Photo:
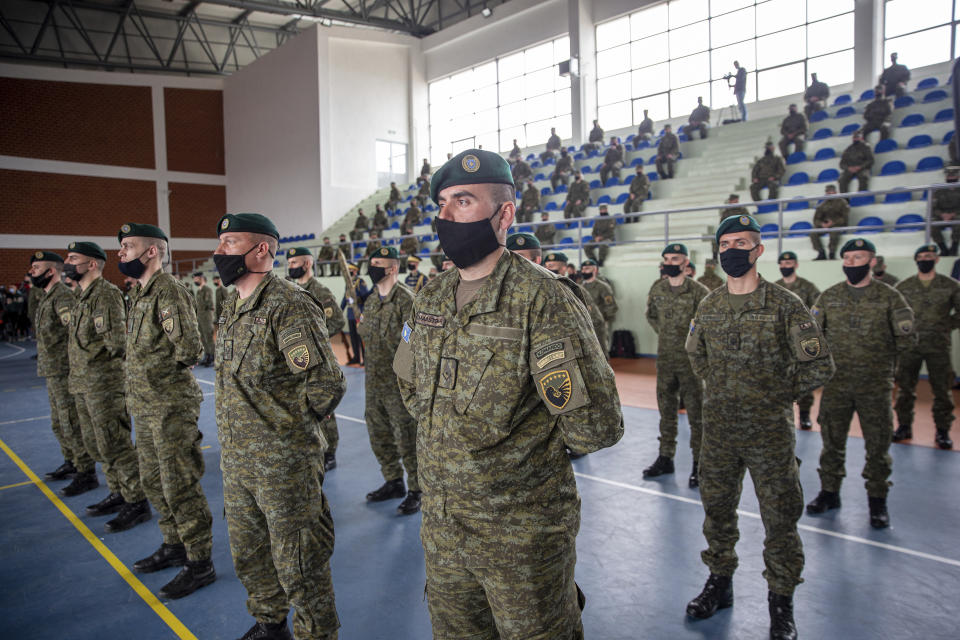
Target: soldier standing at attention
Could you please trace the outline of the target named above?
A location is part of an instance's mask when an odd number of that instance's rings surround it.
[[[564,210],[564,217],[565,219],[582,217],[590,201],[590,188],[588,183],[581,177],[583,176],[578,170],[575,174],[574,184],[570,187],[566,200],[566,204]]]
[[[848,193],[851,180],[857,178],[859,190],[864,191],[869,189],[870,170],[874,162],[873,153],[869,146],[864,142],[862,133],[858,130],[853,135],[851,145],[844,150],[839,165],[841,173],[838,179],[840,193]]]
[[[398,513],[409,516],[420,510],[421,492],[417,474],[417,423],[404,406],[392,366],[393,358],[400,340],[404,319],[408,317],[413,304],[414,293],[398,281],[399,257],[394,247],[383,248],[372,258],[369,272],[374,288],[366,300],[358,331],[364,341],[366,372],[366,401],[365,414],[371,446],[385,480],[382,486],[366,495],[367,501],[374,502],[404,498],[397,508]],[[403,477],[404,468],[407,472],[407,485],[405,489]]]
[[[833,227],[844,227],[848,225],[848,219],[850,207],[846,198],[832,198],[823,200],[816,208],[813,220],[813,227],[829,229]],[[812,247],[817,253],[817,257],[813,260],[827,260],[827,254],[824,250],[822,240],[823,232],[811,232],[810,236]],[[828,243],[830,261],[836,259],[836,252],[839,242],[841,231],[830,231]],[[825,194],[829,196],[837,195],[837,190],[835,185],[830,184],[825,187]]]
[[[319,303],[323,311],[327,333],[330,340],[343,330],[345,321],[343,312],[331,291],[315,277],[313,256],[309,249],[302,247],[296,247],[287,251],[288,277],[314,296]],[[324,454],[324,470],[329,471],[336,467],[336,451],[339,440],[338,426],[332,411],[331,414],[324,416],[321,422],[321,428],[327,443],[327,448]]]
[[[216,411],[223,480],[224,501],[231,551],[237,575],[248,592],[247,608],[256,621],[240,640],[291,640],[286,619],[291,604],[294,608],[294,634],[299,639],[334,640],[339,627],[329,563],[334,544],[333,520],[322,487],[323,471],[319,464],[327,447],[320,424],[324,416],[331,414],[345,392],[345,381],[329,345],[323,310],[305,290],[271,273],[280,235],[271,220],[257,213],[223,215],[218,224],[219,243],[213,260],[225,283],[237,285],[225,306],[227,312],[218,337],[216,372]]]
[[[919,273],[898,283],[896,288],[915,312],[915,330],[918,336],[918,345],[899,354],[896,377],[898,391],[894,407],[899,425],[892,438],[896,442],[911,438],[918,378],[922,364],[926,362],[930,385],[934,398],[932,411],[936,430],[935,442],[942,449],[951,449],[953,443],[948,434],[953,418],[954,405],[950,390],[955,377],[950,361],[952,331],[960,326],[960,283],[949,277],[935,272],[935,265],[939,261],[938,248],[934,243],[917,248],[914,257]]]
[[[142,487],[136,452],[131,441],[131,428],[124,395],[124,363],[126,323],[126,313],[121,291],[101,276],[107,254],[94,242],[74,242],[69,245],[63,275],[77,282],[81,290],[76,307],[71,315],[68,349],[70,367],[69,388],[74,398],[84,444],[89,454],[102,464],[110,492],[102,501],[87,507],[87,514],[99,516],[119,512],[117,517],[104,524],[107,532],[123,531],[150,519],[151,511]],[[99,484],[94,473],[77,473],[71,484],[61,490],[62,495],[73,496]]]
[[[201,341],[203,349],[203,358],[198,363],[202,366],[211,366],[214,361],[214,327],[218,318],[214,292],[211,288],[206,286],[207,280],[203,273],[199,271],[193,274],[193,281],[197,288],[194,294],[196,305],[196,316],[199,328]]]
[[[635,175],[633,179],[630,183],[627,199],[624,204],[624,213],[636,213],[642,211],[643,205],[648,196],[650,188],[650,182],[643,170],[643,165],[637,165]],[[640,217],[627,217],[626,223],[634,223],[640,221]]]
[[[437,172],[431,196],[440,207],[438,230],[441,246],[458,268],[441,274],[419,293],[404,328],[394,363],[406,407],[419,418],[418,457],[424,490],[421,536],[425,552],[428,602],[434,637],[582,638],[581,599],[574,577],[576,533],[579,527],[579,501],[567,449],[582,454],[615,444],[623,434],[623,422],[613,374],[593,334],[586,311],[565,278],[558,278],[502,247],[515,215],[515,199],[507,161],[496,154],[472,148],[454,157]]]
[[[603,317],[605,325],[605,332],[608,338],[608,342],[602,342],[601,345],[604,349],[604,353],[608,352],[610,346],[608,337],[612,335],[612,325],[619,308],[613,291],[609,284],[599,278],[599,266],[596,260],[589,258],[581,264],[582,281],[581,285],[590,295]]]
[[[845,472],[845,455],[848,432],[854,411],[859,415],[866,452],[866,462],[862,474],[866,481],[871,527],[884,529],[890,525],[886,502],[893,462],[888,452],[893,431],[893,415],[890,400],[898,354],[916,346],[913,312],[901,294],[891,287],[874,279],[870,272],[877,251],[871,241],[855,237],[845,243],[840,252],[846,281],[830,287],[821,294],[812,310],[833,350],[837,365],[837,374],[823,389],[818,418],[823,442],[819,470],[821,490],[814,500],[807,505],[807,513],[815,515],[841,506],[839,491]]]
[[[690,446],[693,456],[692,468],[688,481],[689,488],[699,487],[698,467],[702,435],[702,383],[692,370],[690,360],[685,349],[685,343],[692,320],[700,303],[709,293],[707,288],[684,275],[684,268],[689,265],[689,253],[685,244],[669,244],[662,252],[667,278],[656,280],[647,297],[647,320],[658,336],[656,371],[657,375],[657,401],[660,414],[660,443],[658,457],[651,466],[643,470],[643,478],[650,478],[675,473],[674,459],[678,433],[678,398],[687,410],[690,427]]]
[[[656,169],[661,179],[672,179],[674,175],[676,160],[679,156],[679,141],[676,135],[672,133],[672,129],[670,124],[664,124],[664,133],[657,147]]]
[[[777,199],[779,193],[780,181],[786,170],[783,158],[774,153],[774,143],[768,139],[765,145],[764,154],[755,164],[752,171],[752,181],[750,189],[752,198],[754,202],[761,200],[761,192],[764,188],[768,189],[767,199]]]
[[[77,473],[93,475],[95,463],[84,446],[74,400],[68,389],[69,361],[64,355],[68,348],[70,323],[77,296],[61,281],[63,258],[56,253],[45,251],[36,251],[31,257],[29,275],[33,288],[44,293],[37,306],[34,327],[37,344],[37,375],[45,379],[51,410],[51,427],[60,447],[64,462],[55,470],[46,474],[46,478],[52,480],[63,480]]]
[[[541,224],[535,228],[534,233],[536,237],[542,246],[552,246],[555,242],[556,229],[555,225],[549,222],[549,213],[545,212],[541,212]]]
[[[782,122],[780,131],[782,136],[779,145],[782,158],[788,157],[790,144],[794,144],[794,152],[800,152],[804,150],[805,144],[805,137],[807,133],[807,122],[806,118],[798,113],[796,104],[790,104],[788,116]]]
[[[610,251],[609,243],[615,241],[616,221],[608,216],[608,208],[606,204],[599,205],[599,219],[595,221],[592,231],[592,242],[588,242],[584,247],[584,253],[591,259],[595,261],[602,267]]]
[[[686,346],[694,372],[704,380],[703,435],[699,464],[701,498],[705,513],[703,531],[709,547],[700,555],[711,573],[702,592],[687,605],[687,616],[703,619],[733,604],[732,576],[739,562],[734,548],[738,538],[737,511],[745,469],[750,470],[765,530],[764,557],[772,640],[791,640],[798,637],[793,617],[793,590],[800,583],[804,560],[797,524],[804,508],[795,449],[796,432],[790,416],[794,400],[829,381],[836,367],[812,315],[795,296],[758,276],[756,262],[763,252],[759,224],[750,216],[733,216],[725,219],[716,232],[721,264],[728,277],[726,287],[714,290],[702,301],[691,324]]]
[[[888,285],[894,288],[900,279],[886,271],[885,258],[881,255],[877,255],[875,258],[875,264],[873,268],[873,274],[875,279]]]
[[[407,258],[407,265],[408,273],[403,283],[415,294],[426,285],[428,278],[418,270],[421,260],[418,256],[412,255]]]
[[[202,435],[197,428],[202,394],[190,370],[200,357],[201,341],[193,299],[186,285],[161,269],[168,252],[168,240],[163,231],[152,224],[123,224],[118,234],[121,273],[138,281],[128,314],[125,370],[126,376],[126,400],[136,428],[136,447],[143,490],[160,514],[159,525],[164,542],[153,554],[134,563],[134,571],[149,573],[175,566],[184,567],[158,594],[160,598],[175,599],[184,597],[217,580],[212,560],[212,516],[200,483],[205,468],[200,446]]]
[[[723,278],[716,274],[717,260],[713,258],[709,258],[705,260],[704,273],[696,280],[702,284],[710,291],[724,284]]]
[[[890,124],[889,120],[892,114],[892,108],[889,100],[885,97],[882,86],[878,85],[875,89],[875,98],[866,107],[864,113],[865,124],[860,131],[865,139],[868,134],[874,131],[879,131],[881,140],[889,139],[890,133]]]
[[[223,303],[227,294],[228,294],[227,290],[222,284],[221,278],[217,273],[213,277],[213,282],[215,294],[215,311],[217,323],[220,317],[224,313],[223,308]]]
[[[812,308],[820,294],[819,289],[811,282],[797,275],[798,259],[796,254],[790,250],[779,254],[778,263],[782,278],[774,283],[797,295],[808,309]],[[813,402],[813,394],[810,392],[800,397],[797,402],[799,411],[800,429],[809,431],[812,427],[810,412]]]
[[[539,210],[540,206],[540,193],[533,181],[527,181],[527,188],[523,191],[521,207],[521,213],[518,217],[518,222],[525,223],[532,221],[535,212]]]

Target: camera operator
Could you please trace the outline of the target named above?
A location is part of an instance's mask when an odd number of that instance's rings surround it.
[[[747,72],[745,68],[740,65],[738,61],[734,61],[733,64],[736,70],[736,74],[728,73],[722,77],[727,80],[728,84],[732,88],[737,101],[737,105],[740,112],[741,120],[745,122],[747,119],[747,115],[744,100],[746,89]],[[731,79],[733,82],[731,86]]]

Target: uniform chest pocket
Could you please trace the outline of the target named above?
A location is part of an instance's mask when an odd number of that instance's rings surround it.
[[[233,375],[246,381],[255,383],[261,380],[264,374],[263,367],[263,354],[265,331],[261,329],[256,329],[250,324],[241,324],[227,339],[232,341],[232,360],[231,365]]]
[[[512,416],[518,400],[518,392],[523,386],[517,378],[519,372],[526,370],[519,361],[521,345],[520,341],[480,339],[475,338],[460,346],[461,357],[458,362],[454,406],[457,413],[484,424],[481,429],[465,431],[463,435],[469,448],[480,449],[494,445],[508,436],[512,428]],[[488,347],[481,343],[487,341],[492,342]]]
[[[740,321],[741,349],[753,364],[769,370],[775,369],[782,364],[780,356],[780,343],[779,326],[776,314],[744,314]]]

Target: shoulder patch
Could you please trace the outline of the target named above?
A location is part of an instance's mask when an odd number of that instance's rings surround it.
[[[281,349],[291,343],[303,338],[303,330],[299,327],[292,327],[279,332],[278,339],[279,345]]]
[[[566,407],[572,394],[572,384],[570,373],[567,369],[559,369],[548,372],[541,376],[538,382],[542,392],[542,396],[555,410],[561,410]]]
[[[408,323],[405,321],[403,325],[401,337],[405,343],[409,343],[412,332],[412,330]]]
[[[286,353],[291,366],[298,370],[305,371],[309,367],[311,359],[309,348],[305,345],[299,345],[292,348]]]

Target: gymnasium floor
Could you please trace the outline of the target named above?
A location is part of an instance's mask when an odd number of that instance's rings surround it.
[[[43,381],[36,377],[32,343],[0,344],[0,580],[0,639],[73,640],[198,638],[202,640],[236,639],[253,623],[245,608],[245,592],[234,574],[227,545],[212,393],[213,369],[196,369],[205,397],[201,414],[207,470],[203,483],[214,519],[214,561],[220,577],[215,583],[182,600],[160,602],[152,595],[176,573],[175,569],[142,576],[132,574],[127,567],[159,546],[160,538],[155,519],[120,534],[103,534],[103,518],[86,517],[84,507],[106,495],[105,485],[79,497],[61,499],[56,492],[66,482],[45,483],[39,478],[61,462],[49,425],[49,407]],[[640,471],[656,458],[657,411],[625,406],[626,434],[617,446],[574,461],[583,504],[576,579],[588,597],[583,620],[587,638],[599,640],[698,638],[762,639],[767,637],[766,585],[761,576],[763,532],[751,483],[746,481],[741,506],[740,568],[735,579],[736,605],[706,621],[692,622],[684,617],[684,604],[698,592],[708,574],[700,561],[702,512],[696,492],[685,487],[690,467],[689,450],[680,446],[675,476],[644,482]],[[924,446],[894,445],[894,486],[889,499],[893,528],[877,532],[868,526],[866,499],[859,473],[863,458],[862,440],[851,437],[848,446],[848,479],[842,491],[843,508],[822,518],[803,516],[800,527],[806,553],[805,583],[796,592],[796,617],[801,637],[822,639],[957,638],[956,612],[960,581],[960,456]],[[332,568],[343,640],[417,640],[430,638],[429,618],[423,597],[424,571],[418,536],[419,517],[396,516],[393,502],[368,505],[363,495],[381,482],[363,422],[363,369],[347,367],[348,394],[337,410],[341,436],[337,469],[329,473],[324,486],[333,508],[337,539]],[[819,490],[816,469],[821,439],[816,432],[798,432],[798,453],[807,501]],[[641,386],[643,373],[624,371],[620,386],[630,385],[631,373]],[[681,416],[681,444],[688,436],[685,416]],[[624,402],[644,403],[624,392]]]

